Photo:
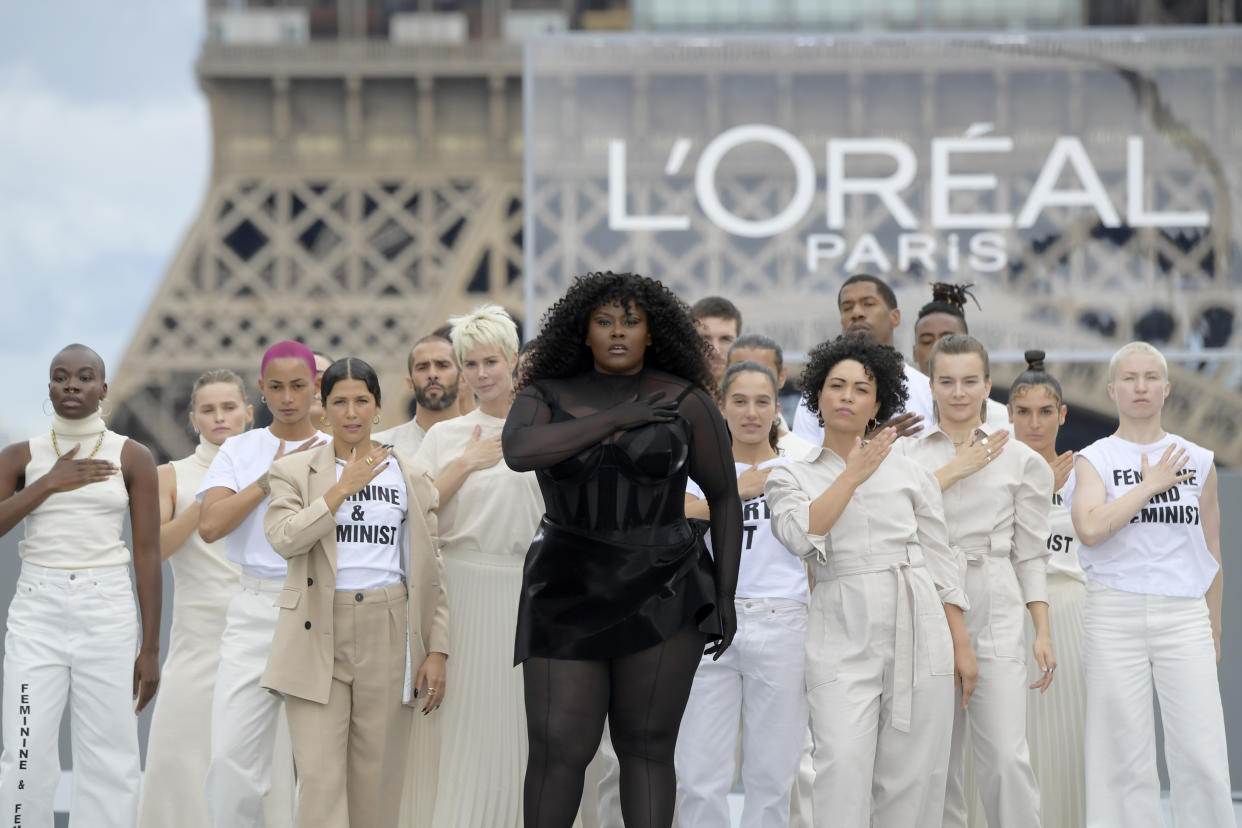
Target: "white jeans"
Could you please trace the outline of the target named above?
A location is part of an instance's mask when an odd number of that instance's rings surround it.
[[[1083,656],[1087,693],[1085,758],[1087,826],[1157,828],[1163,825],[1156,760],[1152,686],[1158,695],[1163,723],[1174,825],[1198,828],[1234,828],[1234,819],[1223,716],[1209,616],[1204,599],[1179,598],[1124,592],[1088,581]]]
[[[254,578],[242,574],[240,588],[228,604],[226,627],[220,644],[220,661],[212,704],[211,759],[206,780],[207,802],[215,828],[274,828],[292,823],[292,785],[285,779],[291,775],[288,737],[278,740],[278,729],[287,732],[282,697],[259,686],[271,648],[279,612],[272,602],[283,586],[283,580]],[[274,751],[278,741],[283,742],[283,751]],[[266,809],[264,798],[271,792]]]
[[[807,605],[794,600],[770,598],[738,598],[735,603],[738,621],[736,635],[730,648],[716,661],[705,655],[698,668],[679,733],[675,759],[678,785],[679,817],[681,828],[713,828],[729,824],[728,794],[733,782],[734,751],[740,724],[742,735],[742,781],[745,794],[742,821],[747,828],[788,828],[790,797],[806,741],[809,716],[804,677],[804,650],[807,622]]]
[[[136,823],[141,776],[137,732],[132,699],[133,666],[138,644],[138,624],[128,565],[76,570],[51,569],[23,563],[8,614],[3,671],[3,754],[0,760],[0,824],[52,828],[53,798],[61,772],[58,745],[61,717],[67,701],[70,707],[73,766],[71,825],[130,828]]]

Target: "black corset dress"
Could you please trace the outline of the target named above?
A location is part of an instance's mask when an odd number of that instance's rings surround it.
[[[706,522],[689,522],[683,511],[687,476],[699,483],[712,506],[713,548],[727,550],[721,558],[722,576],[735,582],[741,529],[740,504],[727,432],[714,404],[706,395],[674,376],[646,370],[630,377],[599,374],[534,383],[518,396],[505,428],[505,459],[516,468],[535,468],[547,509],[526,556],[517,625],[515,664],[533,656],[574,659],[603,659],[635,653],[664,640],[691,623],[714,639],[721,635],[713,564],[702,538]],[[678,404],[676,420],[610,433],[595,415],[613,406],[659,390]]]

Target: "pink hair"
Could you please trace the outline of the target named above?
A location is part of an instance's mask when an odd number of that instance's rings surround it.
[[[305,345],[296,341],[286,340],[273,344],[265,353],[261,362],[261,376],[265,375],[267,366],[272,360],[290,358],[299,359],[307,365],[313,380],[317,375],[316,363],[313,352]]]

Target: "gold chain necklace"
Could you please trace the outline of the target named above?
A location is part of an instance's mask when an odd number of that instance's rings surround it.
[[[96,455],[100,448],[106,432],[106,428],[105,431],[101,431],[91,452],[85,459],[92,459]],[[58,445],[57,437],[53,428],[50,433],[55,454],[59,459],[62,455]]]

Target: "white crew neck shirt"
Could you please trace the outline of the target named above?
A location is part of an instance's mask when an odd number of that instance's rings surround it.
[[[228,438],[214,458],[196,494],[196,499],[201,503],[208,489],[222,487],[238,493],[268,472],[282,441],[267,428],[253,430]],[[262,524],[271,499],[266,496],[225,539],[225,553],[228,559],[241,566],[244,574],[261,579],[284,579],[288,563],[270,546]],[[301,444],[296,441],[285,441],[287,451]],[[314,437],[330,441],[330,437],[317,431]]]
[[[337,558],[336,591],[356,591],[382,588],[402,581],[401,545],[408,513],[408,494],[400,466],[395,462],[391,462],[364,488],[345,499],[335,513]],[[337,458],[335,465],[335,478],[339,481],[345,462]]]
[[[1097,545],[1079,545],[1079,559],[1087,578],[1118,590],[1142,594],[1197,598],[1203,597],[1220,567],[1208,550],[1199,512],[1199,500],[1213,461],[1213,452],[1170,432],[1154,444],[1140,445],[1112,435],[1099,440],[1082,450],[1077,457],[1090,463],[1103,481],[1107,502],[1116,501],[1141,481],[1142,456],[1146,456],[1150,465],[1157,464],[1168,446],[1175,444],[1188,452],[1189,459],[1183,471],[1193,473],[1189,479],[1152,498],[1130,522]],[[1072,503],[1077,477],[1072,475],[1065,488],[1065,500]]]
[[[763,493],[742,503],[743,522],[742,551],[736,591],[737,598],[779,598],[796,600],[805,604],[808,600],[808,579],[804,563],[777,540],[772,531],[771,515]],[[781,456],[758,464],[759,470],[788,465],[790,460]],[[703,492],[693,480],[687,480],[686,493],[700,499],[704,498]],[[735,463],[735,472],[738,477],[752,466],[744,463]],[[711,542],[710,536],[705,539],[710,550]]]

